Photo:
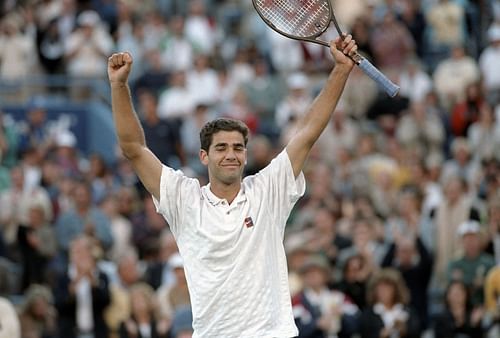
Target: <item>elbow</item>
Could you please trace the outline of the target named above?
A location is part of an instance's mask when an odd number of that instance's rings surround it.
[[[119,146],[124,157],[129,160],[132,160],[140,156],[141,152],[142,149],[145,145],[138,143],[124,142],[120,142]]]

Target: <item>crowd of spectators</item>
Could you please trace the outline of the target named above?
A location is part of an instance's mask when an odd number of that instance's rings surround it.
[[[500,337],[500,2],[493,0],[336,0],[334,5],[344,30],[352,33],[364,55],[402,87],[399,96],[391,100],[355,67],[332,119],[311,153],[306,169],[307,191],[290,216],[285,238],[294,313],[301,337],[489,337]],[[283,38],[264,26],[249,1],[223,0],[11,0],[0,3],[0,82],[7,84],[38,74],[105,80],[107,57],[114,51],[129,51],[135,60],[131,80],[134,103],[145,130],[148,145],[163,162],[207,183],[206,173],[198,159],[200,126],[214,117],[223,116],[244,120],[252,130],[246,174],[256,174],[278,153],[296,128],[333,64],[326,47]],[[82,154],[71,131],[52,131],[44,107],[30,105],[23,128],[14,128],[0,111],[0,338],[190,337],[190,301],[182,261],[171,232],[126,160],[118,153],[111,164],[98,154]]]

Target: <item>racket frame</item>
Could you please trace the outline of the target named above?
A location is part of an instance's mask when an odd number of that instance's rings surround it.
[[[367,60],[366,58],[357,52],[352,55],[346,55],[349,57],[370,77],[378,83],[381,88],[382,88],[392,97],[396,96],[400,88],[390,80]],[[330,48],[330,43],[317,38],[325,33],[330,26],[329,24],[322,28],[318,33],[305,37],[296,36],[285,32],[277,28],[274,23],[264,16],[264,14],[259,10],[259,6],[257,4],[257,0],[252,0],[252,3],[256,11],[264,22],[272,29],[278,33],[288,38],[295,40],[316,43]],[[328,7],[328,21],[329,23],[333,22],[335,28],[341,39],[345,39],[345,35],[340,28],[333,11],[332,5],[329,0],[324,0]]]

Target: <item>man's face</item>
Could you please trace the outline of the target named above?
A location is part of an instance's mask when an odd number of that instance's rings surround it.
[[[477,233],[468,233],[463,235],[462,239],[464,251],[465,256],[471,258],[475,258],[479,256],[481,252],[481,242],[480,235]]]
[[[241,181],[242,176],[247,157],[247,153],[243,136],[239,131],[219,131],[213,135],[211,145],[207,152],[203,150],[200,151],[200,159],[202,163],[208,167],[209,175],[211,181],[214,180],[222,183],[228,185]]]

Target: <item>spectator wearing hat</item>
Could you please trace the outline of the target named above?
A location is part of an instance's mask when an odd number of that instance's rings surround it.
[[[77,20],[77,28],[67,39],[65,49],[65,56],[67,59],[67,70],[69,75],[79,77],[91,78],[95,77],[100,78],[106,73],[107,57],[111,52],[113,45],[113,41],[108,32],[104,29],[99,14],[92,10],[85,10],[78,15]]]
[[[464,180],[457,176],[453,176],[444,181],[444,197],[438,206],[434,211],[434,223],[435,229],[433,234],[435,251],[434,252],[435,261],[433,273],[434,285],[437,289],[443,290],[447,284],[446,272],[450,261],[461,254],[460,238],[458,231],[459,225],[468,220],[479,220],[480,216],[478,210],[474,207],[472,202],[466,191],[467,186]]]
[[[69,130],[60,130],[54,138],[54,160],[64,175],[76,177],[80,176],[79,160],[80,160],[78,152],[77,143],[77,139],[73,132]]]
[[[162,286],[157,290],[156,297],[162,317],[167,319],[172,320],[176,311],[180,308],[185,307],[190,307],[191,305],[188,287],[186,277],[184,271],[184,266],[182,258],[179,253],[175,253],[169,258],[168,263],[173,272],[175,280],[172,285],[166,285]]]
[[[277,105],[275,117],[277,126],[281,129],[285,129],[298,120],[304,115],[313,98],[312,98],[310,85],[308,77],[303,72],[295,72],[288,76],[286,81],[287,93],[285,97]]]
[[[496,67],[493,65],[497,64],[500,59],[500,22],[497,21],[491,25],[487,32],[489,43],[487,47],[482,52],[479,58],[479,65],[485,88],[488,101],[492,104],[498,104],[500,101],[500,67]]]
[[[492,256],[482,252],[481,226],[478,221],[470,220],[462,223],[458,228],[458,233],[462,240],[463,256],[450,262],[447,273],[449,281],[454,280],[462,281],[468,289],[470,294],[472,303],[475,305],[482,304],[484,298],[483,293],[483,289],[485,278],[490,269],[494,267],[495,263]]]
[[[414,338],[420,337],[421,330],[418,316],[409,305],[409,295],[408,290],[401,275],[397,270],[387,268],[379,271],[371,278],[367,288],[368,292],[367,299],[368,305],[364,310],[362,314],[360,324],[361,338],[399,337]]]
[[[19,315],[21,326],[22,338],[52,338],[56,337],[56,331],[57,313],[53,303],[53,296],[51,290],[44,286],[37,284],[32,284],[26,292],[24,302],[20,308]]]
[[[300,274],[302,278],[304,286],[303,290],[292,298],[292,306],[296,324],[299,330],[299,338],[315,338],[336,336],[339,337],[349,337],[355,333],[358,325],[359,308],[340,291],[328,289],[328,284],[331,278],[331,270],[327,259],[318,255],[311,255],[304,263],[300,270]]]

